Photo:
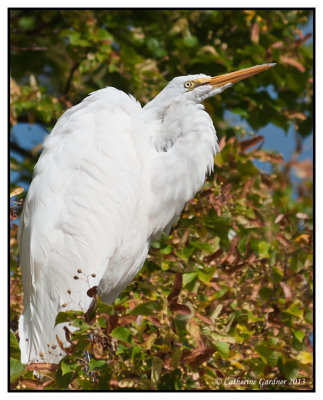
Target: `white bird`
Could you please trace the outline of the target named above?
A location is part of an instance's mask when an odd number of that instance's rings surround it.
[[[219,150],[216,133],[211,119],[201,103],[209,97],[219,94],[234,83],[273,67],[276,64],[265,64],[214,77],[203,75],[192,75],[174,78],[153,100],[143,107],[131,96],[111,87],[98,90],[64,113],[44,143],[43,151],[35,167],[34,176],[27,195],[20,221],[18,240],[24,295],[24,310],[19,321],[20,346],[22,363],[41,362],[58,363],[65,354],[57,344],[56,334],[67,348],[63,324],[55,325],[57,312],[69,310],[88,310],[92,300],[87,294],[89,288],[96,286],[103,302],[111,303],[135,276],[141,268],[147,255],[152,238],[169,229],[176,221],[187,201],[193,198],[204,182],[206,175],[213,170],[214,156]]]

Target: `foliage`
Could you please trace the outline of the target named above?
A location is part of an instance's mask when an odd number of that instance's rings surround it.
[[[77,103],[92,91],[111,85],[132,94],[144,104],[158,93],[167,82],[175,76],[202,72],[211,76],[275,60],[278,64],[275,69],[253,79],[243,82],[208,102],[207,108],[219,130],[227,136],[235,133],[222,121],[223,113],[227,109],[247,120],[253,129],[259,129],[270,122],[286,130],[293,124],[301,135],[308,135],[312,129],[312,89],[313,55],[312,44],[306,45],[310,34],[304,36],[299,26],[307,23],[310,15],[310,10],[189,10],[30,10],[10,10],[11,104],[11,123],[24,122],[38,122],[50,129],[65,109]],[[28,162],[20,163],[13,159],[10,166],[20,174],[20,180],[29,181],[32,171]],[[28,156],[12,138],[15,151]],[[35,154],[29,156],[33,164],[35,160]]]
[[[262,137],[255,135],[243,139],[244,132],[222,121],[225,109],[240,114],[255,130],[271,122],[286,130],[293,123],[301,135],[308,135],[312,128],[312,51],[299,27],[308,21],[310,11],[276,10],[137,10],[10,10],[11,45],[11,122],[41,123],[49,129],[66,108],[82,99],[89,92],[110,84],[131,93],[144,102],[152,98],[168,80],[177,75],[200,72],[213,75],[257,64],[274,61],[280,63],[275,69],[239,85],[205,105],[220,133],[222,152],[215,157],[215,171],[201,192],[187,205],[181,218],[169,236],[153,243],[145,265],[134,281],[122,292],[113,307],[103,304],[93,291],[94,307],[85,314],[72,312],[58,314],[57,322],[65,320],[81,329],[67,335],[70,347],[59,366],[41,366],[41,381],[32,374],[33,366],[22,366],[16,337],[17,322],[22,309],[21,274],[18,259],[16,218],[22,201],[13,202],[11,210],[10,255],[11,388],[16,389],[60,389],[73,390],[106,389],[201,390],[205,389],[308,390],[312,389],[312,350],[310,338],[312,327],[313,276],[312,233],[313,229],[311,167],[308,162],[298,162],[296,153],[290,162],[284,162],[281,156],[261,149]],[[25,159],[11,158],[11,168],[20,174],[17,182],[29,182],[39,148],[30,154],[12,138],[12,148]],[[254,166],[254,159],[271,165],[272,173],[268,175]],[[293,191],[290,175],[293,168],[302,180]],[[12,183],[12,199],[22,199],[24,194]],[[287,380],[285,384],[271,383],[275,377]]]

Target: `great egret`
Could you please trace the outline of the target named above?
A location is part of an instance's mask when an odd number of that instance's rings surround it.
[[[201,74],[174,78],[153,100],[143,107],[132,97],[117,89],[109,87],[94,92],[80,103],[65,112],[45,141],[43,151],[35,167],[34,176],[27,195],[20,221],[18,240],[24,295],[24,310],[19,322],[21,363],[42,362],[57,363],[65,355],[57,343],[56,334],[67,347],[62,323],[55,327],[55,317],[59,311],[74,310],[87,310],[92,302],[86,291],[96,285],[102,300],[107,303],[112,303],[126,285],[133,279],[144,263],[152,238],[171,227],[178,217],[187,201],[191,199],[204,183],[206,174],[213,170],[213,156],[219,151],[216,133],[211,119],[201,103],[209,97],[219,94],[234,83],[269,69],[276,64],[265,64],[214,77]]]

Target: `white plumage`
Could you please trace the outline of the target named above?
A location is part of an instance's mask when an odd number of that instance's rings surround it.
[[[152,238],[171,226],[179,215],[187,201],[191,199],[203,184],[207,173],[213,169],[213,156],[219,150],[215,131],[211,119],[201,104],[203,100],[223,91],[231,82],[217,88],[205,74],[176,78],[153,100],[142,108],[134,98],[116,89],[109,87],[93,93],[80,103],[64,113],[44,143],[44,149],[35,168],[34,176],[27,195],[20,221],[18,240],[24,292],[24,311],[19,322],[21,357],[22,363],[43,362],[57,363],[64,355],[57,343],[56,334],[67,347],[62,323],[55,327],[55,317],[59,311],[74,310],[87,310],[91,302],[86,290],[96,285],[103,302],[112,303],[126,285],[133,279],[144,263]],[[74,279],[75,274],[82,279]]]

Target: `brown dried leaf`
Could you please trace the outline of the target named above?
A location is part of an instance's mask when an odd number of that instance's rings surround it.
[[[221,151],[225,146],[226,142],[226,137],[224,136],[223,135],[219,142],[219,147]]]
[[[31,153],[34,157],[35,156],[41,151],[43,147],[43,143],[41,143],[36,145],[32,148]]]
[[[283,214],[279,214],[276,218],[274,222],[275,224],[279,224],[277,223],[281,222],[285,215]]]
[[[258,298],[258,294],[261,288],[261,284],[254,284],[253,286],[252,293],[250,298],[252,299],[250,300],[256,300]]]
[[[277,42],[276,42],[272,44],[272,48],[279,48],[283,47],[283,41],[279,41]]]
[[[44,388],[42,384],[32,379],[24,379],[21,381],[21,385],[25,385],[23,386],[30,388],[34,390],[43,390]]]
[[[48,363],[31,363],[26,366],[27,371],[41,370],[54,371],[60,368],[60,364]]]
[[[89,308],[86,312],[84,316],[85,316],[85,321],[88,323],[92,324],[94,322],[95,318],[95,313],[93,313],[93,311],[95,308],[97,303],[95,299],[94,300]]]
[[[221,192],[221,195],[224,201],[228,201],[231,196],[231,191],[232,185],[230,183],[226,183],[228,184],[223,185]]]
[[[182,288],[182,274],[180,273],[176,273],[174,280],[174,284],[172,290],[167,299],[169,303],[173,302],[174,300],[178,298],[179,295]]]
[[[56,335],[56,339],[58,343],[60,348],[65,352],[69,354],[71,352],[71,348],[70,347],[66,347],[66,349],[63,344],[63,343],[58,336],[59,335]]]
[[[296,68],[301,72],[305,72],[305,67],[298,61],[290,57],[286,56],[281,56],[280,59],[281,62],[292,66]]]
[[[312,34],[311,33],[307,33],[304,37],[303,32],[300,34],[300,38],[295,41],[292,46],[292,48],[296,48],[300,46],[312,36]]]
[[[199,313],[195,313],[195,316],[199,318],[200,320],[209,325],[213,325],[213,321],[209,318]]]
[[[150,316],[147,316],[146,319],[152,323],[157,327],[163,327],[165,326],[156,319]]]
[[[276,235],[276,239],[286,247],[289,247],[290,246],[290,242],[282,235],[284,234],[279,233]]]
[[[130,299],[129,302],[129,309],[132,310],[138,305],[138,301],[135,299]]]
[[[18,195],[24,192],[24,189],[21,187],[16,187],[16,188],[10,191],[10,198]]]
[[[12,221],[16,219],[17,217],[16,211],[15,207],[10,207],[10,220]]]
[[[114,315],[109,315],[107,320],[108,320],[107,328],[107,332],[108,334],[112,332],[112,330],[116,328],[118,326],[122,325],[120,322],[121,319],[124,318],[128,317],[129,316],[121,317],[119,321],[119,319],[117,314],[112,314]],[[136,317],[135,315],[134,317]],[[128,321],[127,323],[129,323]]]
[[[65,326],[63,328],[65,332],[65,337],[68,342],[72,345],[76,344],[78,342],[72,342],[71,339],[70,333],[69,329]]]
[[[197,344],[197,347],[199,347],[203,346],[203,343],[201,337],[200,329],[198,323],[193,319],[192,319],[188,322],[187,326],[187,330],[190,334],[195,340]]]
[[[201,348],[197,348],[191,351],[184,349],[182,357],[182,361],[194,367],[198,366],[199,365],[208,360],[215,351],[215,349],[209,348],[199,349]]]
[[[137,315],[125,315],[127,316],[123,316],[119,318],[118,326],[119,324],[119,326],[129,324],[136,321],[137,319]]]
[[[242,151],[245,151],[250,148],[254,146],[259,143],[261,143],[261,144],[260,148],[264,142],[264,136],[260,135],[261,136],[256,136],[246,140],[240,142],[240,145],[242,149]]]
[[[307,219],[309,218],[307,214],[299,212],[297,214],[296,212],[296,217],[299,219]]]
[[[307,117],[304,113],[290,110],[285,110],[284,114],[289,118],[291,119],[294,118],[299,119],[303,121],[307,119]]]
[[[299,236],[294,240],[299,243],[300,242],[306,242],[304,243],[308,244],[310,240],[310,235],[308,234],[303,234]]]
[[[149,350],[153,345],[157,338],[157,334],[154,332],[152,333],[151,333],[142,345],[142,347],[143,347],[147,350]]]
[[[313,174],[313,164],[312,160],[308,158],[309,159],[307,159],[303,161],[293,161],[290,163],[295,170],[295,174],[300,178],[312,178]]]
[[[244,197],[245,197],[248,192],[250,187],[252,187],[256,179],[255,177],[253,178],[248,178],[243,189],[241,196]]]
[[[252,27],[251,34],[251,41],[255,43],[258,43],[259,41],[259,27],[258,23],[254,23]]]
[[[252,155],[261,161],[267,162],[265,161],[276,162],[283,162],[284,160],[282,154],[275,153],[266,151],[255,151],[257,152],[253,152]]]
[[[251,253],[246,261],[248,264],[253,264],[254,261],[256,261],[257,257],[255,253],[252,253],[252,255]]]
[[[239,236],[235,236],[231,241],[229,249],[225,257],[221,260],[221,264],[225,262],[231,265],[238,262],[239,258],[239,253],[237,247],[238,241],[239,243],[240,238]]]
[[[99,342],[93,343],[92,341],[91,346],[91,350],[95,359],[101,359],[105,360],[106,359],[106,355],[104,349],[104,348],[101,342]]]
[[[210,263],[221,256],[223,252],[223,250],[222,249],[218,249],[218,250],[210,255],[204,257],[203,260],[204,263]]]
[[[97,286],[94,286],[87,291],[87,295],[92,298],[97,296]]]
[[[49,386],[55,382],[55,379],[53,378],[51,379],[50,379],[42,384],[42,385],[44,388],[48,386]]]
[[[187,306],[180,304],[176,303],[178,302],[173,301],[170,305],[169,303],[169,309],[170,309],[172,313],[182,314],[183,315],[187,315],[191,314],[191,310]]]
[[[282,288],[284,292],[285,297],[287,302],[290,302],[291,301],[293,296],[292,295],[291,289],[289,287],[285,282],[281,281],[280,284],[280,285]]]

